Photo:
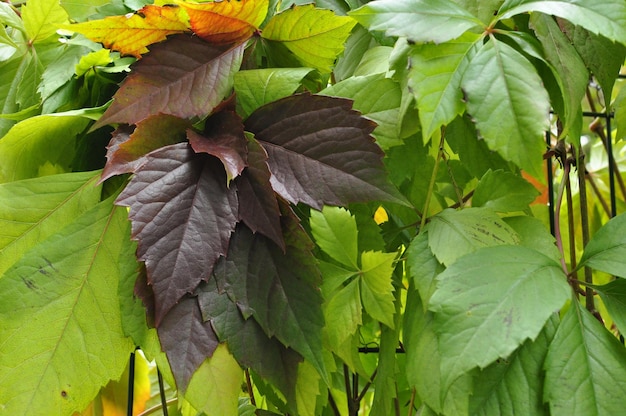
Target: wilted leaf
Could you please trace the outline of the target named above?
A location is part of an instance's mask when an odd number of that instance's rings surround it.
[[[187,143],[180,143],[159,149],[146,156],[146,160],[115,203],[130,207],[129,216],[132,222],[133,236],[138,242],[137,258],[146,264],[149,283],[153,285],[156,301],[156,325],[158,326],[167,313],[185,294],[193,292],[200,282],[208,279],[218,258],[226,254],[231,233],[237,220],[237,201],[234,189],[226,189],[226,176],[220,162],[211,156],[199,155],[193,152]]]
[[[490,149],[499,152],[506,160],[510,160],[536,178],[543,178],[542,156],[545,151],[544,135],[549,126],[548,116],[549,110],[549,98],[537,71],[527,59],[510,46],[492,37],[486,44],[479,49],[465,73],[462,82],[462,87],[466,95],[467,103],[467,111],[473,118],[479,133],[486,141]]]
[[[101,187],[96,186],[96,177],[93,172],[84,172],[58,175],[51,175],[45,177],[14,182],[0,185],[0,228],[3,232],[0,236],[0,277],[13,264],[19,260],[26,252],[73,221],[81,214],[96,204],[100,201]]]
[[[458,377],[475,367],[484,368],[499,358],[505,358],[527,339],[535,339],[550,316],[561,307],[570,296],[571,292],[559,263],[534,250],[525,247],[509,246],[488,247],[463,257],[454,263],[438,276],[438,286],[430,301],[429,309],[435,313],[435,320],[442,360],[442,376],[447,386]]]
[[[185,296],[174,305],[163,317],[158,328],[158,332],[162,347],[166,354],[175,379],[178,390],[185,391],[193,375],[203,362],[212,355],[218,345],[218,339],[209,322],[204,322],[196,297]]]
[[[457,38],[470,29],[476,26],[484,26],[481,21],[452,0],[381,0],[367,4],[349,14],[370,30],[384,30],[387,35],[405,37],[415,42],[427,42],[442,43]]]
[[[64,28],[80,33],[92,40],[101,43],[107,48],[118,51],[124,55],[132,55],[139,58],[148,51],[147,46],[165,40],[167,36],[183,32],[189,29],[186,15],[178,6],[170,5],[161,6],[151,5],[146,5],[140,11],[122,16],[110,16],[103,19],[63,26]]]
[[[585,248],[577,269],[587,266],[611,274],[622,277],[626,277],[626,264],[624,260],[626,257],[626,215],[622,214],[613,218],[595,233]]]
[[[280,42],[296,56],[305,66],[317,69],[323,72],[330,72],[331,67],[337,57],[344,49],[344,44],[356,22],[351,18],[344,16],[338,16],[330,10],[317,9],[311,3],[303,6],[295,6],[273,17],[261,33],[263,38],[272,41]]]
[[[594,316],[590,314],[578,300],[574,299],[565,315],[549,348],[544,367],[546,374],[544,400],[550,404],[550,415],[583,415],[595,416],[620,414],[626,406],[626,350],[623,344],[602,326]]]
[[[270,184],[270,172],[267,163],[267,155],[264,149],[254,140],[249,140],[248,145],[248,165],[243,174],[236,179],[239,203],[239,219],[245,223],[253,232],[259,232],[269,238],[285,251],[285,246],[280,223],[280,211],[275,193]]]
[[[227,174],[228,182],[238,176],[247,165],[247,141],[244,132],[244,127],[240,116],[234,112],[230,111],[220,111],[209,118],[205,124],[205,131],[202,135],[192,130],[188,130],[187,135],[191,146],[196,153],[206,153],[214,156],[221,160]]]
[[[0,400],[4,413],[19,415],[68,414],[84,409],[102,387],[111,379],[118,379],[126,367],[129,355],[135,348],[122,331],[117,287],[122,265],[135,261],[132,252],[121,251],[122,242],[129,237],[128,223],[124,209],[115,209],[109,199],[76,218],[73,222],[26,253],[0,280],[0,342],[2,349],[0,364],[2,375],[0,379]]]
[[[432,251],[439,261],[449,267],[459,258],[480,248],[497,245],[517,244],[519,240],[515,232],[491,210],[483,208],[470,208],[459,211],[447,209],[434,216],[428,226],[428,242]]]
[[[151,53],[132,66],[132,73],[126,78],[114,96],[114,101],[93,128],[95,129],[111,123],[120,123],[135,124],[149,116],[161,113],[173,115],[182,118],[191,118],[206,115],[219,104],[232,88],[233,74],[239,69],[245,45],[212,45],[197,38],[184,35],[178,35],[152,47]]]
[[[370,134],[374,127],[373,123],[363,118],[351,108],[351,101],[343,99],[304,94],[287,97],[259,108],[245,122],[246,130],[253,132],[268,154],[272,186],[277,193],[290,202],[295,203],[303,202],[319,210],[324,204],[339,205],[376,199],[404,203],[404,199],[385,179],[385,172],[382,163],[382,152],[374,142]]]
[[[312,234],[318,246],[327,254],[332,258],[347,267],[358,270],[357,256],[358,256],[358,244],[357,226],[356,221],[349,211],[338,207],[324,207],[321,212],[311,211],[310,225]]]
[[[185,138],[185,131],[191,125],[188,121],[174,116],[158,114],[139,122],[135,128],[125,125],[118,127],[112,134],[112,138],[107,148],[107,162],[102,174],[102,181],[116,175],[133,172],[141,165],[144,156],[150,152],[164,146],[182,142]]]
[[[197,4],[180,1],[176,2],[185,9],[189,17],[189,21],[193,32],[201,38],[212,43],[228,43],[244,41],[250,37],[259,27],[264,20],[268,10],[269,0],[239,0],[235,1],[227,0]]]

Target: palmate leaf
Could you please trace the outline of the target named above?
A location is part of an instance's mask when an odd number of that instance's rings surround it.
[[[183,32],[189,29],[187,17],[180,7],[172,5],[159,6],[147,5],[135,13],[122,16],[110,16],[103,19],[63,26],[64,28],[80,33],[92,40],[101,43],[106,47],[118,51],[124,55],[132,55],[138,58],[149,51],[147,46],[165,40],[167,36]]]
[[[506,0],[500,9],[497,18],[501,20],[523,13],[535,11],[563,18],[592,32],[626,45],[626,4],[620,0]]]
[[[599,294],[611,317],[617,327],[622,333],[626,333],[626,279],[618,278],[606,284],[599,286],[595,285],[591,286]]]
[[[317,209],[325,205],[347,205],[348,203],[378,199],[405,204],[404,198],[386,181],[382,160],[382,151],[375,144],[370,134],[374,127],[373,123],[363,118],[351,108],[351,101],[343,99],[305,94],[300,94],[282,99],[259,108],[245,122],[246,130],[254,133],[256,138],[267,152],[273,190],[291,203],[303,202]]]
[[[123,241],[130,237],[125,209],[113,208],[112,200],[107,200],[81,215],[70,224],[26,253],[0,280],[0,343],[2,350],[0,357],[0,400],[4,414],[71,414],[84,408],[110,379],[119,379],[128,362],[128,358],[134,347],[122,331],[118,295],[118,285],[121,269],[136,262],[132,252],[122,251]]]
[[[559,263],[534,250],[525,247],[508,245],[484,248],[459,259],[438,276],[437,290],[430,300],[429,309],[435,313],[435,321],[442,358],[442,377],[447,386],[461,375],[476,367],[484,368],[498,358],[506,357],[527,339],[535,339],[552,313],[560,308],[570,296],[570,289]]]
[[[161,113],[173,115],[182,118],[191,118],[208,114],[229,94],[232,87],[234,73],[239,69],[245,45],[212,45],[197,38],[186,35],[172,36],[168,41],[154,45],[150,53],[132,67],[133,71],[124,81],[114,96],[114,101],[92,129],[112,123],[120,123],[135,124],[149,116]]]
[[[388,253],[369,251],[362,253],[361,260],[362,264],[361,289],[361,296],[364,308],[370,316],[383,323],[388,327],[394,329],[394,300],[392,278],[396,253]]]
[[[324,207],[321,212],[312,211],[310,220],[311,232],[318,246],[329,256],[343,265],[356,271],[358,270],[358,234],[356,221],[349,211],[338,207]]]
[[[545,150],[545,143],[543,136],[548,127],[549,98],[540,78],[532,64],[512,47],[492,37],[475,55],[463,78],[462,87],[466,95],[468,112],[473,118],[479,133],[485,140],[490,148],[501,154],[506,160],[510,160],[536,178],[543,178],[542,157]]]
[[[237,1],[228,1],[212,2],[200,4],[177,1],[179,5],[186,10],[192,30],[199,37],[211,43],[228,43],[244,41],[250,37],[257,30],[267,15],[269,4],[269,0],[239,0]]]
[[[96,186],[96,178],[93,172],[85,172],[45,176],[47,177],[19,181],[0,185],[0,228],[2,232],[0,236],[0,277],[13,264],[19,260],[27,251],[71,222],[77,217],[100,201],[101,187]]]
[[[611,274],[622,277],[626,277],[626,265],[624,261],[626,254],[626,215],[622,214],[613,218],[595,233],[585,248],[577,269],[587,266]]]
[[[608,331],[574,298],[570,307],[565,314],[547,354],[544,367],[546,374],[544,400],[550,404],[550,414],[555,416],[566,415],[613,415],[621,413],[626,406],[626,348]]]
[[[357,21],[345,16],[338,16],[330,10],[316,9],[311,3],[303,6],[295,6],[273,17],[267,24],[262,33],[263,39],[281,43],[298,58],[301,63],[305,66],[317,69],[322,72],[330,72],[331,67],[337,57],[344,49],[344,44]]]
[[[55,34],[59,24],[66,23],[68,17],[66,12],[61,6],[58,1],[50,0],[35,0],[23,5],[21,14],[25,30],[30,44],[48,40]]]
[[[116,204],[130,207],[129,216],[132,222],[133,238],[139,242],[137,253],[138,259],[146,263],[149,283],[153,285],[155,296],[155,320],[157,327],[169,310],[187,293],[192,293],[202,280],[208,279],[218,258],[226,254],[231,233],[237,220],[237,201],[235,190],[226,188],[226,176],[222,165],[216,158],[195,154],[186,142],[162,148],[150,153],[117,200]]]
[[[384,30],[387,35],[405,37],[415,42],[427,42],[442,43],[457,38],[468,30],[477,26],[483,26],[483,22],[452,0],[379,0],[366,5],[349,13],[353,17],[360,23],[371,30]]]

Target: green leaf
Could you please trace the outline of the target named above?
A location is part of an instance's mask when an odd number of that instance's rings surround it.
[[[562,137],[566,136],[570,129],[577,121],[577,116],[581,109],[581,102],[589,82],[589,76],[583,61],[555,21],[552,16],[540,13],[532,13],[530,22],[539,40],[543,46],[547,60],[555,69],[555,75],[562,80],[561,90],[564,106],[564,113],[559,115],[563,125]]]
[[[3,352],[0,356],[2,375],[0,382],[0,402],[7,414],[69,414],[84,409],[102,387],[111,379],[119,379],[135,346],[123,334],[118,296],[118,282],[122,265],[136,261],[132,252],[121,251],[122,242],[129,238],[130,232],[125,209],[114,208],[111,199],[101,203],[79,217],[75,221],[28,252],[0,280],[0,342]],[[37,342],[32,341],[36,333]]]
[[[281,43],[294,54],[303,65],[317,69],[321,72],[330,72],[332,66],[337,57],[344,50],[344,44],[356,22],[351,18],[344,16],[338,16],[329,10],[317,9],[311,4],[303,6],[295,6],[273,17],[262,32],[262,37],[267,40]]]
[[[372,36],[366,29],[361,26],[356,26],[348,38],[345,44],[345,48],[343,53],[337,60],[333,73],[337,82],[343,81],[354,75],[354,72],[358,66],[363,56],[369,48],[372,41]]]
[[[393,146],[402,144],[402,140],[398,135],[398,125],[402,95],[399,84],[381,74],[375,74],[367,76],[355,76],[328,87],[319,93],[325,95],[353,99],[353,108],[361,112],[363,116],[376,122],[377,126],[371,134],[376,137],[378,143],[384,150]]]
[[[451,265],[460,257],[484,247],[506,244],[517,244],[519,240],[517,234],[492,211],[485,208],[470,208],[459,211],[447,209],[433,217],[428,226],[428,242],[432,251],[440,262],[447,266]]]
[[[316,409],[317,398],[320,393],[320,376],[313,366],[307,361],[302,361],[298,367],[298,371],[296,389],[296,407],[300,416],[317,416]]]
[[[0,183],[37,177],[41,168],[47,164],[57,166],[60,171],[70,171],[70,164],[74,156],[77,135],[87,127],[89,120],[80,116],[65,116],[59,114],[32,117],[17,124],[0,140]]]
[[[31,0],[23,6],[21,11],[24,24],[30,43],[41,42],[47,40],[53,36],[60,25],[67,23],[68,15],[61,6],[58,0]]]
[[[626,45],[626,3],[620,0],[506,0],[500,9],[497,18],[503,20],[525,12],[539,12],[563,18],[592,32]]]
[[[436,278],[444,269],[435,256],[428,245],[428,232],[426,231],[421,233],[413,239],[406,252],[408,272],[408,275],[411,279],[420,296],[422,304],[427,308],[429,300],[436,288]]]
[[[202,411],[208,414],[217,414],[227,416],[237,416],[238,398],[241,391],[241,385],[243,378],[243,371],[235,359],[230,353],[226,344],[220,344],[211,357],[206,359],[195,372],[184,394],[184,399],[190,403],[197,411]]]
[[[533,176],[539,178],[543,178],[542,157],[545,150],[544,134],[548,127],[549,98],[540,78],[532,64],[513,48],[493,38],[477,52],[464,76],[461,86],[466,94],[468,113],[473,117],[480,135],[484,138],[490,149],[497,151],[506,159],[513,162]]]
[[[353,335],[362,323],[362,308],[360,296],[358,280],[355,279],[346,286],[343,287],[330,297],[324,306],[324,312],[325,322],[324,333],[327,338],[331,350],[338,351],[343,343],[352,335]]]
[[[586,266],[621,277],[626,277],[626,264],[624,260],[626,257],[626,214],[622,214],[613,218],[598,230],[586,246],[576,270]]]
[[[620,414],[626,406],[626,348],[609,332],[575,299],[564,317],[550,346],[544,366],[546,373],[544,400],[550,403],[550,415],[587,415],[592,416]]]
[[[561,255],[557,247],[555,238],[551,235],[544,222],[537,218],[523,215],[508,217],[503,218],[504,222],[508,224],[518,235],[520,239],[519,245],[534,249],[555,260],[560,261]]]
[[[465,111],[465,106],[461,89],[461,80],[477,50],[476,45],[480,37],[472,33],[467,33],[457,39],[441,44],[434,44],[428,43],[412,47],[409,60],[408,86],[415,97],[417,103],[424,142],[426,143],[430,138],[441,126],[449,123]]]
[[[622,333],[626,333],[626,279],[618,278],[602,286],[592,285],[593,289],[597,291],[601,298],[615,324]]]
[[[362,271],[361,280],[361,294],[363,305],[369,315],[393,329],[394,327],[394,303],[392,277],[396,253],[385,253],[372,251],[368,251],[361,254]]]
[[[486,207],[498,212],[507,212],[522,211],[528,208],[529,204],[535,200],[539,193],[531,184],[519,175],[513,173],[500,170],[493,171],[489,170],[480,180],[476,187],[472,200],[472,207]]]
[[[442,358],[442,376],[447,385],[474,367],[484,368],[499,358],[507,357],[527,339],[535,339],[552,313],[561,307],[569,297],[571,292],[559,263],[534,250],[520,246],[488,247],[463,257],[446,269],[438,278],[438,287],[430,301],[429,309],[435,313],[435,321]]]
[[[356,270],[358,269],[357,260],[358,249],[357,244],[357,230],[355,218],[345,209],[337,207],[324,207],[321,212],[317,211],[311,211],[311,218],[310,223],[313,236],[320,248],[332,258],[342,264]]]
[[[483,26],[482,22],[466,10],[451,0],[379,0],[366,5],[349,13],[355,19],[370,30],[384,30],[388,36],[395,36],[406,37],[415,42],[427,42],[442,43],[457,38],[468,30],[478,26]]]
[[[0,276],[29,250],[70,223],[81,214],[100,202],[101,187],[96,185],[99,175],[92,172],[83,172],[48,176],[41,178],[18,181],[0,185],[0,228],[2,232],[0,239]]]
[[[389,59],[392,52],[393,48],[389,46],[374,46],[366,51],[354,72],[354,76],[365,76],[375,74],[386,74],[389,70]]]
[[[548,414],[547,408],[544,404],[542,395],[544,378],[543,365],[550,343],[554,336],[559,320],[554,313],[535,341],[528,340],[522,346],[506,359],[500,359],[478,373],[474,380],[474,390],[470,400],[470,414],[475,416],[506,415],[535,415],[539,416]]]

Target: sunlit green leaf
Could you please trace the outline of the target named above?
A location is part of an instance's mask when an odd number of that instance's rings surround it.
[[[323,251],[327,253],[333,259],[346,266],[357,269],[357,232],[356,221],[349,211],[336,207],[324,207],[322,212],[314,211],[311,212],[311,226],[313,235],[317,243]]]
[[[391,328],[394,328],[394,300],[393,293],[392,276],[396,254],[370,251],[362,253],[361,259],[362,267],[362,274],[361,295],[364,308],[371,316]]]
[[[31,43],[39,42],[49,40],[55,33],[59,26],[67,22],[67,14],[60,4],[58,0],[30,0],[22,8],[22,16],[25,28]]]
[[[352,335],[356,332],[358,326],[362,324],[362,308],[359,290],[359,282],[355,279],[346,286],[337,291],[324,305],[324,312],[325,322],[324,333],[332,350],[339,350],[341,345]]]

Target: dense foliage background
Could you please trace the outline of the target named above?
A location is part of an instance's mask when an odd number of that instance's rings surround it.
[[[617,415],[626,407],[626,354],[621,333],[626,330],[626,232],[623,137],[626,133],[626,94],[618,77],[626,55],[626,3],[622,0],[375,0],[321,0],[317,1],[227,0],[213,2],[120,0],[32,0],[0,3],[0,252],[0,414],[57,415],[175,414],[424,415]]]

